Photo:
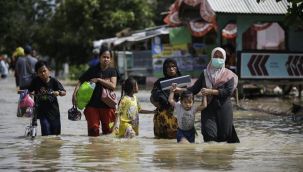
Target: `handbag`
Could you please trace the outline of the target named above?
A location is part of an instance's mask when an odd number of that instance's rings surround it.
[[[81,120],[81,112],[77,109],[78,108],[73,105],[71,109],[68,110],[68,119],[72,121],[77,121]]]
[[[115,108],[117,104],[116,96],[115,92],[107,88],[103,87],[102,89],[101,100],[103,102],[107,105],[112,108]]]

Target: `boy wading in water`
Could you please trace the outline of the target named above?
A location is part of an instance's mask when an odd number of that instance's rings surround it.
[[[195,135],[196,131],[194,126],[195,118],[195,113],[199,111],[201,111],[206,108],[207,104],[206,96],[203,97],[202,102],[199,106],[193,106],[194,102],[194,97],[193,93],[189,91],[185,91],[181,93],[181,96],[180,101],[176,102],[173,97],[174,97],[174,93],[176,89],[177,84],[173,83],[170,90],[169,101],[169,102],[174,108],[174,109],[178,124],[177,135],[177,142],[180,143],[194,143],[195,141]]]
[[[53,135],[61,135],[61,124],[60,117],[59,104],[56,96],[66,96],[66,91],[60,82],[55,78],[50,76],[50,73],[48,65],[45,61],[38,61],[35,66],[35,70],[38,75],[33,79],[29,88],[30,92],[35,94],[35,104],[36,102],[35,111],[37,114],[38,119],[40,119],[41,129],[42,136]]]

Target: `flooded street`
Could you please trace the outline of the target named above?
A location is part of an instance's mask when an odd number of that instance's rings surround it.
[[[235,127],[241,142],[237,144],[215,143],[203,143],[200,131],[199,113],[196,122],[199,135],[196,139],[196,144],[183,145],[177,144],[176,140],[154,139],[153,130],[153,115],[141,114],[139,136],[133,139],[119,139],[111,135],[96,137],[88,137],[86,122],[83,115],[81,121],[68,121],[67,116],[67,110],[72,107],[71,100],[73,87],[64,85],[67,92],[66,97],[59,97],[62,127],[62,135],[42,137],[39,123],[38,128],[38,135],[34,140],[24,137],[25,127],[29,124],[30,118],[16,118],[16,113],[18,97],[13,79],[0,80],[0,115],[1,119],[0,128],[0,171],[34,171],[38,170],[57,171],[183,171],[187,170],[192,171],[293,171],[303,171],[303,132],[302,121],[296,122],[289,117],[276,116],[258,112],[235,110],[234,121]],[[142,109],[154,109],[149,102],[149,91],[142,91],[137,96],[141,99]]]

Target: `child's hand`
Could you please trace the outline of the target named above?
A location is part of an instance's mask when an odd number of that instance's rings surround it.
[[[118,126],[114,126],[113,133],[113,134],[118,135],[119,133],[119,127]]]
[[[173,92],[175,91],[177,87],[177,83],[172,83],[170,91]]]

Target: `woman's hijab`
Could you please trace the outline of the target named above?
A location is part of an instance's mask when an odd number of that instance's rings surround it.
[[[211,55],[211,59],[207,67],[206,71],[209,79],[211,83],[214,88],[217,88],[225,83],[231,79],[234,78],[234,90],[237,86],[238,82],[238,78],[236,74],[229,70],[230,69],[225,68],[225,64],[220,68],[216,68],[212,66],[211,62],[214,57],[216,51],[220,51],[222,53],[224,61],[225,63],[226,57],[226,53],[224,49],[220,47],[218,47],[213,49]]]
[[[154,85],[153,89],[151,93],[152,93],[152,99],[159,103],[162,109],[169,108],[170,106],[169,101],[168,103],[169,90],[162,90],[160,83],[160,81],[161,81],[173,78],[180,76],[181,76],[181,74],[177,65],[177,63],[174,59],[170,58],[168,58],[164,61],[163,66],[163,73],[164,77],[157,80],[155,84]],[[176,75],[174,76],[170,76],[167,71],[168,67],[172,64],[176,66]],[[175,94],[176,100],[179,94]]]

